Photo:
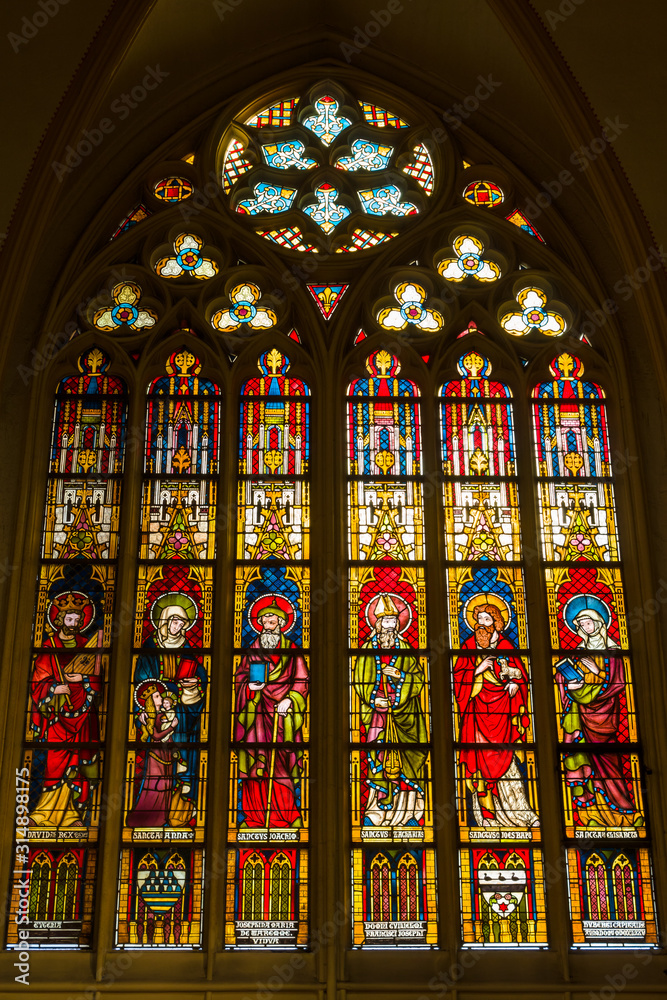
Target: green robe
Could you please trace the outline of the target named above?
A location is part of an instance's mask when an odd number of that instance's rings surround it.
[[[400,777],[396,779],[388,777],[385,772],[386,750],[374,749],[367,751],[368,765],[368,784],[377,790],[378,802],[387,809],[392,808],[395,792],[409,788],[424,791],[423,769],[427,750],[408,745],[428,742],[426,722],[420,704],[420,697],[425,681],[422,667],[415,656],[397,656],[395,651],[409,648],[408,643],[398,638],[394,649],[381,649],[376,635],[362,647],[370,652],[358,657],[354,669],[353,684],[361,703],[361,720],[366,730],[366,743],[371,744],[387,744],[386,731],[389,711],[375,708],[375,696],[388,698],[392,706],[390,710],[395,730],[395,738],[400,754]],[[400,678],[387,677],[381,672],[384,665],[393,665],[402,672]]]

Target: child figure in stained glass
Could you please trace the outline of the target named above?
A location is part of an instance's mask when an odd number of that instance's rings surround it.
[[[189,648],[187,633],[197,619],[197,605],[188,594],[172,592],[161,596],[152,604],[151,617],[156,632],[146,640],[142,653],[138,659],[134,677],[135,695],[145,681],[159,681],[169,693],[178,724],[173,731],[173,741],[182,745],[181,753],[186,769],[182,776],[182,794],[191,804],[190,816],[194,812],[197,800],[199,773],[199,752],[193,745],[200,741],[201,716],[204,709],[207,680],[206,670]],[[135,707],[135,724],[138,732],[142,732],[148,721],[146,708],[137,701]]]
[[[397,655],[397,651],[408,649],[410,645],[399,635],[409,624],[410,610],[406,603],[395,595],[381,594],[370,601],[366,611],[369,622],[375,627],[375,634],[363,646],[368,652],[358,656],[354,671],[353,684],[361,703],[360,715],[365,732],[365,742],[374,746],[367,753],[368,771],[364,826],[420,826],[424,820],[424,768],[427,752],[418,745],[428,742],[428,734],[420,697],[425,681],[423,670],[416,657]]]
[[[127,827],[182,827],[188,825],[194,816],[194,805],[185,796],[190,789],[181,782],[188,769],[179,751],[173,745],[173,736],[178,727],[178,718],[173,706],[174,698],[163,683],[151,681],[146,681],[138,687],[134,697],[142,710],[141,716],[145,719],[141,731],[142,743],[150,744],[143,753],[139,791],[133,808],[127,816]]]
[[[611,618],[609,607],[601,598],[591,594],[580,594],[570,599],[564,609],[563,615],[568,627],[581,638],[578,649],[585,651],[600,651],[600,655],[578,655],[573,658],[575,668],[579,675],[570,680],[565,667],[555,674],[563,710],[562,723],[566,743],[602,744],[619,742],[621,703],[625,688],[623,660],[616,652],[619,647],[610,638],[607,631]],[[623,769],[623,759],[616,753],[579,751],[574,749],[565,759],[566,781],[572,791],[580,825],[593,827],[602,826],[613,827],[642,826],[644,821],[632,798]]]
[[[511,613],[506,603],[498,594],[485,593],[476,595],[469,600],[465,610],[466,619],[473,632],[463,643],[463,650],[481,650],[478,656],[458,656],[454,666],[455,692],[460,714],[460,742],[469,746],[461,751],[461,759],[477,825],[485,827],[518,828],[538,826],[539,822],[526,797],[523,777],[519,769],[514,751],[507,745],[524,741],[528,725],[528,676],[520,657],[509,655],[514,646],[503,634]],[[507,651],[505,655],[497,655],[497,651]]]

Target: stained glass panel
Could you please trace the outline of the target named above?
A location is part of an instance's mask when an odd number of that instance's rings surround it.
[[[616,948],[620,945],[636,948],[645,945],[658,945],[658,937],[655,917],[649,851],[642,849],[599,845],[582,850],[568,849],[567,856],[574,943],[579,947],[605,947]]]
[[[228,844],[240,846],[228,854],[226,946],[230,948],[296,948],[307,944],[307,853],[290,845],[307,843],[309,835],[310,635],[310,574],[308,565],[310,517],[308,472],[309,450],[309,389],[302,380],[289,376],[290,360],[274,347],[258,357],[259,376],[246,381],[241,392],[239,432],[239,464],[233,674],[228,832]]]
[[[211,561],[215,558],[216,492],[220,411],[219,387],[201,374],[201,361],[185,346],[168,356],[164,374],[150,383],[146,405],[145,468],[141,501],[140,561],[137,570],[135,618],[122,833],[123,848],[118,892],[117,944],[127,948],[199,948],[201,944],[203,854],[192,845],[204,843],[207,802],[209,717],[212,627],[213,574]]]
[[[184,843],[180,845],[151,846],[145,845],[122,850],[119,880],[119,905],[117,917],[116,945],[128,949],[144,948],[177,949],[201,947],[202,904],[203,900],[203,852]]]
[[[368,377],[354,379],[348,390],[348,495],[349,579],[350,709],[352,837],[353,846],[354,946],[386,948],[432,946],[436,941],[435,853],[412,846],[434,841],[430,740],[431,734],[428,658],[417,651],[427,648],[426,593],[423,567],[415,562],[424,558],[420,411],[417,386],[399,377],[400,362],[382,349],[371,354],[366,362]]]
[[[522,847],[491,847],[463,849],[460,857],[463,945],[482,945],[488,948],[543,947],[547,944],[543,865],[541,850]]]
[[[30,920],[30,947],[84,948],[90,945],[96,857],[93,846],[98,834],[106,725],[109,654],[113,636],[114,589],[127,407],[124,382],[109,373],[110,360],[98,347],[92,347],[77,360],[78,373],[61,380],[56,394],[41,550],[43,559],[38,574],[31,669],[29,681],[22,766],[16,771],[16,857],[8,938],[9,947],[24,947],[16,932],[27,903],[24,882],[28,882],[27,912]]]
[[[308,851],[285,848],[246,847],[228,852],[225,945],[230,948],[282,950],[308,946]]]
[[[565,833],[567,838],[584,845],[580,848],[566,847],[574,943],[576,947],[634,947],[656,941],[648,851],[635,846],[649,834],[643,800],[641,751],[639,746],[632,673],[619,555],[604,392],[599,385],[585,379],[582,360],[564,352],[550,363],[551,381],[539,383],[534,390],[534,421],[545,580],[550,627]]]
[[[353,878],[352,883],[353,905],[353,947],[374,948],[404,948],[433,947],[437,946],[437,892],[435,870],[435,853],[432,849],[393,844],[387,847],[355,848],[352,853]]]

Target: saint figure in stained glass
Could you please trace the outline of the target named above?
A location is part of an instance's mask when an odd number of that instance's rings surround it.
[[[528,716],[529,679],[521,659],[511,653],[513,645],[504,635],[510,613],[507,603],[495,593],[483,593],[470,599],[465,610],[466,620],[473,633],[463,642],[463,650],[478,650],[477,656],[463,655],[457,658],[454,668],[455,693],[461,717],[460,743],[472,745],[461,751],[461,761],[465,771],[466,784],[473,797],[473,809],[478,826],[522,827],[539,825],[538,817],[528,804],[514,750],[507,744],[522,743],[530,724]]]
[[[576,744],[606,744],[620,742],[619,723],[622,713],[621,701],[625,701],[625,673],[618,646],[607,633],[611,615],[608,606],[602,599],[591,594],[580,594],[570,599],[564,609],[564,618],[570,629],[581,638],[576,652],[557,663],[556,678],[563,711],[561,723],[564,731],[564,742],[570,745],[570,751],[564,760],[567,785],[571,788],[580,824],[587,826],[619,827],[643,825],[643,819],[632,798],[624,768],[624,759],[617,754],[577,749]]]
[[[128,826],[164,824],[143,822],[143,817],[162,815],[165,811],[170,825],[183,825],[195,815],[199,775],[198,750],[192,746],[200,741],[200,718],[204,708],[207,683],[206,671],[198,658],[191,653],[187,634],[198,616],[197,603],[186,593],[164,593],[153,602],[150,614],[154,632],[147,637],[137,661],[134,677],[135,725],[143,743],[163,745],[170,740],[181,745],[181,750],[173,753],[171,763],[152,757],[153,747],[138,753],[137,766],[139,783],[133,812],[128,817]],[[152,799],[151,790],[157,781],[157,772],[162,770],[170,786],[168,808]]]
[[[93,651],[101,645],[101,633],[95,633],[90,640],[84,633],[93,624],[94,606],[87,596],[80,592],[65,592],[53,597],[47,616],[53,630],[44,642],[45,651],[36,656],[31,685],[31,724],[38,740],[49,743],[46,753],[41,794],[30,816],[31,826],[82,827],[99,777],[99,755],[95,746],[100,736],[97,705],[103,686],[101,653]]]
[[[293,642],[284,634],[294,623],[295,611],[290,601],[277,593],[258,599],[251,608],[249,618],[257,636],[241,663],[236,676],[236,710],[235,739],[239,744],[239,773],[241,780],[241,806],[244,817],[240,828],[302,827],[303,823],[297,795],[296,779],[300,777],[303,764],[300,746],[303,742],[303,726],[307,708],[308,674],[306,663]]]
[[[400,636],[409,623],[410,613],[407,605],[389,594],[381,594],[371,602],[367,610],[368,618],[375,621],[375,632],[362,648],[368,651],[358,656],[354,671],[353,684],[361,702],[361,718],[367,744],[385,747],[368,751],[368,798],[365,811],[364,826],[396,825],[418,826],[424,817],[424,765],[427,755],[426,748],[414,745],[428,742],[427,728],[420,702],[420,695],[425,682],[423,668],[416,657],[402,655],[397,651],[408,649],[410,645]]]

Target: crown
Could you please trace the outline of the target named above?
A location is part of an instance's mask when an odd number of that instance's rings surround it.
[[[82,612],[90,603],[86,596],[82,594],[73,592],[69,592],[58,595],[53,602],[59,611],[67,613],[73,611]]]

